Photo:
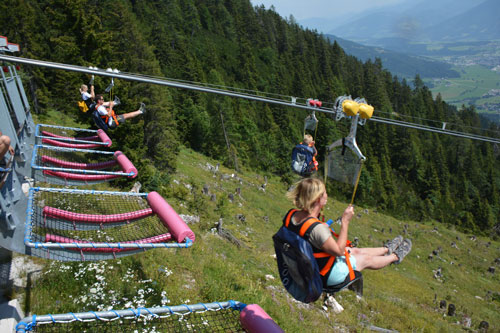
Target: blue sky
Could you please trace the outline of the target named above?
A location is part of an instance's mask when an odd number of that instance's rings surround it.
[[[408,0],[306,0],[251,0],[253,5],[258,5],[263,4],[268,9],[272,4],[278,13],[284,17],[288,17],[292,15],[298,20],[302,20],[317,17],[332,17],[344,15],[381,6],[408,2]]]

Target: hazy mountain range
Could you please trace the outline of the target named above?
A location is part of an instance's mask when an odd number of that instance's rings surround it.
[[[500,11],[500,0],[422,0],[418,2],[408,1],[395,5],[381,7],[376,10],[372,9],[360,12],[354,16],[341,17],[339,13],[333,13],[331,17],[312,18],[298,22],[302,25],[349,40],[369,45],[381,45],[379,41],[389,38],[395,38],[418,42],[443,41],[449,42],[464,41],[491,40],[500,39],[500,20],[497,15]]]

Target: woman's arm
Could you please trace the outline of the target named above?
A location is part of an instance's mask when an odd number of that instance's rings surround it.
[[[342,216],[342,222],[340,231],[339,236],[337,240],[334,239],[333,236],[328,238],[322,246],[321,249],[326,252],[332,255],[336,256],[340,256],[344,255],[346,246],[348,231],[348,227],[351,220],[354,214],[354,210],[352,205],[349,205],[345,210]]]

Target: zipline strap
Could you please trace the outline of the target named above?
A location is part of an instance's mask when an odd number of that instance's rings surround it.
[[[356,192],[359,182],[362,168],[363,162],[363,160],[361,160],[361,162],[359,170],[355,184],[354,188],[353,193],[350,204],[352,205],[353,204]]]
[[[328,157],[330,152],[328,148],[327,147],[327,151],[325,155],[324,172],[324,181],[325,187],[327,182],[328,168]]]
[[[313,141],[315,141],[317,134],[318,124],[319,122],[318,121],[316,122],[315,133],[313,139]],[[314,112],[313,110],[313,114],[314,116]]]

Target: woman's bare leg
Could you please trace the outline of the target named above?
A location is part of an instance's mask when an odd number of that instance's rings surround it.
[[[143,112],[138,110],[136,111],[135,111],[128,113],[123,114],[121,115],[125,118],[123,119],[130,119],[142,114]]]
[[[349,248],[350,253],[356,256],[357,255],[365,255],[378,256],[382,256],[388,253],[388,248],[384,247],[378,247],[376,248]]]
[[[3,135],[1,136],[0,137],[0,158],[3,158],[6,153],[9,149],[11,141],[9,137],[7,135]]]
[[[398,257],[394,253],[388,256],[380,255],[374,256],[361,254],[355,255],[356,261],[356,270],[361,271],[366,268],[375,270],[383,268],[394,262],[398,260]]]

